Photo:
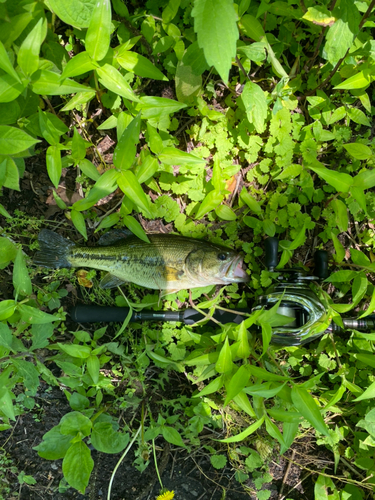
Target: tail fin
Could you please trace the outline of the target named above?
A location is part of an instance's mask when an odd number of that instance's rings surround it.
[[[52,231],[44,229],[38,234],[38,240],[40,248],[40,251],[35,254],[34,259],[34,264],[50,268],[71,267],[69,260],[68,262],[69,249],[75,245],[74,243],[66,239],[60,235]]]

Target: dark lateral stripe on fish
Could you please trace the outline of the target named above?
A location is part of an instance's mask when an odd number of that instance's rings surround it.
[[[164,259],[156,257],[145,256],[145,257],[142,256],[138,257],[126,255],[119,256],[117,255],[93,254],[89,253],[84,253],[72,252],[71,258],[76,259],[93,260],[116,261],[130,261],[135,264],[141,264],[146,267],[152,265],[164,265],[165,263]]]

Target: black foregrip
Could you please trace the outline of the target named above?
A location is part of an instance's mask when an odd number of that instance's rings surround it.
[[[70,309],[69,313],[73,321],[80,323],[84,323],[91,322],[89,323],[102,322],[123,322],[126,318],[129,312],[129,308],[121,307],[89,306],[91,305],[79,305]],[[134,313],[131,320],[133,319]]]
[[[323,250],[319,250],[315,252],[314,257],[315,266],[314,271],[315,276],[316,276],[321,279],[325,279],[329,276],[328,265],[328,255],[327,251]]]
[[[275,237],[270,237],[265,240],[265,265],[269,271],[273,271],[276,267],[278,264],[278,239]]]

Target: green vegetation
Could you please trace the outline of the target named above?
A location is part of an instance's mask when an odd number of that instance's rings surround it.
[[[234,309],[251,304],[278,276],[264,269],[264,238],[271,235],[280,238],[280,267],[299,266],[309,269],[314,249],[329,249],[333,274],[323,283],[333,320],[340,325],[340,314],[365,315],[375,310],[375,290],[372,277],[375,267],[375,168],[374,111],[375,45],[371,32],[375,25],[374,0],[348,0],[154,0],[124,3],[120,0],[4,0],[0,5],[0,186],[19,192],[28,156],[43,155],[56,204],[77,232],[70,233],[76,242],[111,227],[125,226],[142,239],[152,220],[158,219],[183,236],[203,238],[243,251],[251,279],[247,286],[210,287],[192,290],[191,299],[209,316],[216,306]],[[205,426],[215,430],[221,439],[204,445],[214,468],[235,467],[237,481],[244,483],[252,473],[259,500],[269,499],[267,463],[308,433],[333,454],[335,472],[314,471],[315,499],[356,500],[370,497],[375,490],[375,387],[374,334],[348,333],[341,337],[325,335],[310,345],[285,348],[272,346],[272,313],[252,313],[239,325],[198,326],[138,324],[117,325],[112,339],[105,329],[67,331],[65,303],[70,304],[68,284],[84,283],[72,270],[37,270],[31,261],[39,230],[52,222],[37,220],[20,212],[8,213],[3,203],[0,208],[4,220],[0,242],[0,267],[13,273],[13,298],[0,301],[0,431],[11,428],[18,414],[33,408],[40,381],[63,388],[71,409],[34,450],[49,461],[63,458],[63,475],[70,486],[84,493],[94,465],[88,443],[106,454],[124,451],[138,428],[136,468],[146,468],[158,435],[174,445],[190,450],[200,445],[200,434]],[[159,300],[157,294],[130,284],[113,292],[98,290],[99,272],[89,272],[94,288],[80,292],[86,303],[174,310],[189,301],[189,292],[184,290]],[[194,394],[158,402],[159,412],[147,407],[146,395],[155,383],[163,387],[173,372],[186,373]],[[84,196],[69,205],[57,193],[63,169],[74,170]],[[98,202],[120,189],[122,201],[102,216],[94,209]],[[137,424],[119,428],[115,414],[122,408],[133,409]],[[98,145],[106,133],[116,142],[112,161],[106,161]],[[62,375],[56,377],[38,355],[39,350],[47,349]],[[150,364],[159,369],[152,382],[145,377]],[[123,393],[114,390],[113,378],[122,383]],[[8,461],[5,457],[0,464],[0,480]]]

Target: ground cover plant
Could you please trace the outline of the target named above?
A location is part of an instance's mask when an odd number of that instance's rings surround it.
[[[375,43],[373,39],[375,1],[365,0],[240,0],[150,0],[146,2],[111,0],[6,0],[0,3],[0,182],[2,186],[0,256],[2,275],[0,310],[0,426],[1,433],[0,494],[7,498],[17,490],[19,498],[38,498],[37,487],[41,477],[16,469],[5,448],[21,416],[30,411],[38,419],[39,393],[61,388],[69,407],[34,446],[35,457],[62,462],[63,479],[54,488],[54,494],[93,493],[94,452],[131,456],[134,470],[145,471],[153,464],[157,476],[166,446],[208,456],[213,469],[233,476],[239,488],[251,498],[303,498],[353,500],[372,498],[375,490],[375,417],[374,334],[351,331],[335,337],[329,333],[303,347],[272,346],[273,316],[266,311],[245,316],[241,325],[214,325],[208,322],[215,308],[236,309],[252,304],[279,276],[264,267],[264,239],[278,236],[281,268],[296,266],[310,270],[315,249],[328,249],[332,274],[322,284],[332,320],[340,325],[340,315],[365,317],[375,310],[375,232],[374,107]],[[145,242],[149,232],[170,232],[222,244],[242,252],[251,281],[245,284],[184,290],[161,297],[156,292],[129,283],[116,290],[100,290],[101,271],[48,270],[31,264],[40,229],[49,228],[81,244],[94,245],[104,232],[124,226]],[[208,317],[198,325],[140,323],[76,326],[66,313],[70,306],[83,303],[123,306],[133,309],[174,310],[194,306]],[[289,467],[277,492],[273,487],[272,463],[281,463],[282,457],[299,466],[314,489],[306,494],[287,482]],[[327,463],[305,465],[296,459],[296,449],[304,442],[326,452]],[[28,185],[41,204],[42,217],[27,214]],[[160,478],[160,500],[174,498]],[[128,490],[124,498],[140,498]]]

